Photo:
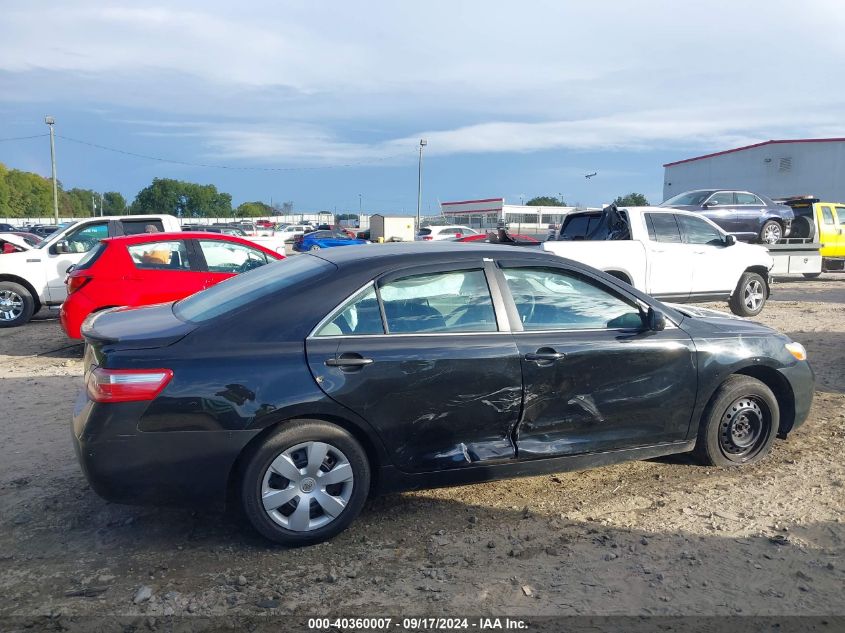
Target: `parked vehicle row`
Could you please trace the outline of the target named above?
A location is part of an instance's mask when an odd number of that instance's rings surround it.
[[[728,301],[731,311],[740,316],[754,316],[762,310],[769,295],[769,272],[773,265],[772,257],[764,247],[738,243],[733,235],[726,233],[712,221],[693,212],[657,207],[639,207],[617,208],[612,205],[603,210],[569,214],[564,220],[557,240],[544,242],[543,247],[547,251],[587,264],[610,274],[659,299],[683,303],[699,301]]]
[[[803,346],[767,327],[710,310],[667,306],[613,276],[538,249],[440,242],[324,249],[251,270],[172,304],[94,313],[83,322],[85,387],[74,409],[73,440],[84,473],[98,494],[115,502],[189,504],[208,508],[236,502],[258,532],[288,546],[325,541],[348,527],[370,494],[466,483],[576,469],[692,451],[700,462],[726,467],[757,463],[769,452],[776,436],[785,437],[806,420],[813,395],[813,377]],[[721,252],[742,251],[709,222],[690,213],[648,208],[573,218],[578,225],[626,220],[631,237],[607,246],[625,248],[655,269],[669,268],[651,259],[660,244],[700,247],[690,237],[719,236]],[[610,255],[600,244],[569,241],[551,243],[562,248],[586,247]],[[656,235],[678,234],[676,242],[658,242]],[[748,259],[763,248],[747,246]]]

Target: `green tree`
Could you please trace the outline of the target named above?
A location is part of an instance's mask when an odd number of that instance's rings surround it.
[[[538,196],[528,200],[525,204],[528,206],[552,206],[559,207],[567,206],[564,200],[562,200],[553,196]]]
[[[649,206],[649,202],[643,194],[639,193],[631,193],[624,196],[618,196],[614,201],[615,206]]]
[[[0,207],[0,214],[9,217],[44,217],[52,215],[52,188],[49,180],[33,173],[13,169],[9,170],[4,170],[4,188],[7,192],[4,196],[6,200],[4,207]]]
[[[217,191],[215,185],[204,185],[171,179],[155,178],[152,184],[140,191],[131,205],[131,214],[165,213],[183,217],[228,217],[232,215],[232,199],[230,194]]]
[[[106,192],[102,195],[103,215],[124,215],[127,211],[127,203],[124,197],[120,192]]]
[[[67,191],[59,191],[59,212],[61,217],[89,217],[93,215],[92,198],[96,206],[97,214],[99,214],[99,194],[89,189],[74,188]]]
[[[241,217],[252,217],[269,216],[273,214],[274,209],[269,205],[259,201],[247,202],[240,204],[235,211],[235,215]]]

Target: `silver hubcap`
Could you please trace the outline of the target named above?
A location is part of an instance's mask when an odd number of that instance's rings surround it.
[[[751,280],[746,286],[744,292],[744,304],[749,310],[754,311],[758,309],[762,304],[764,298],[763,285],[757,280]]]
[[[0,320],[8,321],[12,321],[18,318],[22,315],[24,308],[24,302],[22,297],[13,291],[8,290],[4,290],[0,292]]]
[[[777,224],[773,224],[768,226],[764,229],[764,233],[763,237],[765,242],[770,244],[775,243],[781,239],[781,227]]]
[[[343,512],[353,492],[354,478],[351,465],[345,455],[334,446],[321,442],[306,442],[287,449],[272,462],[263,477],[261,493],[263,506],[268,515],[274,522],[287,529],[295,531],[310,531],[326,526]]]

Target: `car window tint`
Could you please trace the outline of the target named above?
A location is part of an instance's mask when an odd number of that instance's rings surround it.
[[[649,227],[649,234],[652,239],[658,242],[671,243],[681,243],[682,241],[678,226],[674,214],[668,213],[646,213],[646,220]]]
[[[831,207],[827,206],[822,206],[821,208],[823,219],[823,223],[826,225],[833,225],[834,223]]]
[[[529,267],[504,269],[504,274],[525,330],[550,330],[638,328],[642,326],[642,319],[636,305],[601,287],[579,275],[558,269]]]
[[[741,205],[763,205],[762,201],[754,194],[737,192],[736,195],[736,204]]]
[[[108,227],[107,223],[101,223],[97,224],[90,224],[72,233],[65,238],[70,252],[75,253],[85,253],[96,247],[100,240],[108,237]]]
[[[379,304],[374,287],[371,285],[348,301],[345,308],[331,320],[321,327],[315,336],[358,335],[371,335],[384,333]]]
[[[496,331],[497,327],[491,297],[484,272],[480,269],[414,275],[394,280],[381,286],[380,293],[384,308],[389,333],[456,332],[473,332]]]
[[[266,254],[256,249],[241,244],[220,240],[199,240],[199,244],[210,272],[231,273],[241,273],[268,263]]]
[[[724,245],[724,239],[722,235],[718,230],[703,219],[695,217],[682,215],[676,216],[684,235],[686,242],[690,244],[699,244]]]
[[[418,232],[418,235],[423,235],[421,236],[430,235],[432,232],[430,228],[429,228],[420,228]]]
[[[163,223],[159,220],[154,220],[148,219],[146,220],[121,220],[121,222],[125,235],[132,235],[153,232],[163,232]],[[157,230],[152,231],[149,227],[153,227]]]
[[[131,245],[127,249],[137,269],[160,270],[180,270],[185,271],[191,269],[185,242],[181,240],[165,241]]]
[[[192,322],[203,322],[254,302],[258,303],[254,309],[271,309],[266,302],[258,301],[278,292],[294,292],[296,286],[318,284],[320,279],[333,273],[337,267],[319,258],[307,255],[284,259],[243,274],[237,275],[178,302],[174,306],[174,314],[182,320]]]
[[[734,205],[734,196],[733,192],[717,192],[707,200],[707,204],[712,205]]]

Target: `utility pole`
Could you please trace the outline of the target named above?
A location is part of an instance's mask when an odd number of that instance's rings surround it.
[[[45,116],[45,123],[49,126],[51,158],[52,184],[53,194],[54,218],[57,226],[59,222],[58,201],[57,184],[54,135],[54,129],[55,119],[51,116]]]
[[[104,198],[102,192],[100,195],[100,216],[102,217],[104,214]]]
[[[359,199],[359,219],[362,212],[362,194],[359,193],[358,195]]]
[[[92,192],[91,200],[92,198],[92,217],[96,217],[96,207],[95,196]]]
[[[425,139],[420,139],[419,152],[418,175],[418,189],[417,212],[416,225],[417,223],[417,231],[419,231],[421,223],[421,212],[422,190],[422,171],[423,149],[428,143]]]

